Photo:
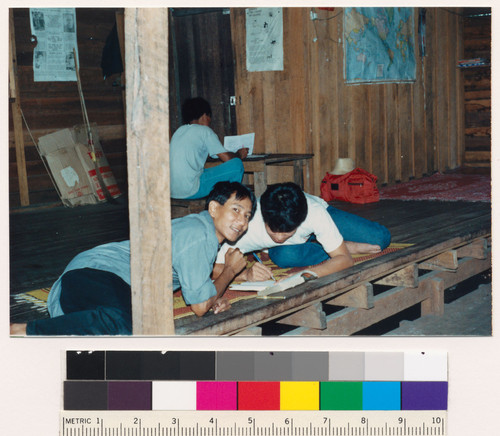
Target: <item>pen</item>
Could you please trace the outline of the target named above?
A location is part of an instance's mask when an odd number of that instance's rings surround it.
[[[263,264],[262,260],[260,258],[256,253],[256,252],[251,253],[253,254],[253,255],[259,263]],[[272,274],[271,275],[272,280],[276,281],[276,280]]]
[[[278,296],[267,295],[263,296],[257,296],[258,299],[286,299],[286,296],[282,296],[280,295]]]

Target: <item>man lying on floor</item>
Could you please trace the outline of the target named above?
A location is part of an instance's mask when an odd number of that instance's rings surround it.
[[[52,287],[48,299],[48,307],[51,318],[11,325],[11,335],[128,335],[132,333],[130,270],[130,242],[126,240],[102,245],[81,253],[75,257]],[[214,282],[211,278],[212,270],[219,246],[226,240],[234,242],[246,231],[255,210],[254,194],[239,182],[218,182],[207,198],[206,211],[172,220],[172,259],[173,289],[182,289],[183,298],[197,316],[201,316],[211,309],[217,314],[230,308],[229,302],[222,297],[229,283],[246,265],[246,260],[241,252],[235,249],[228,250],[225,256],[225,266]]]
[[[235,243],[228,242],[224,244],[218,254],[213,277],[217,277],[224,269],[224,255],[230,248],[239,248],[244,254],[268,248],[269,258],[281,268],[296,267],[307,267],[320,277],[340,271],[353,265],[351,254],[366,253],[377,253],[389,246],[391,238],[389,230],[380,224],[330,206],[321,198],[304,193],[298,185],[290,182],[271,185],[257,201],[257,209],[246,234]],[[250,269],[246,269],[236,278],[239,280],[258,281],[272,278],[271,268],[257,262]]]

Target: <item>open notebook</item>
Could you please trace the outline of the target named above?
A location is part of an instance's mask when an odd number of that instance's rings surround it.
[[[277,282],[272,280],[262,281],[250,281],[237,284],[231,284],[229,288],[232,290],[247,291],[258,291],[257,296],[265,296],[286,290],[294,287],[300,284],[318,277],[315,273],[309,270],[304,270],[281,280]]]

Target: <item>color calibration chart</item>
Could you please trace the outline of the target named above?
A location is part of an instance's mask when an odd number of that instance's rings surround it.
[[[448,401],[448,365],[446,352],[360,352],[176,351],[67,351],[65,355],[66,372],[64,383],[60,435],[67,436],[281,436],[446,435],[446,413]]]

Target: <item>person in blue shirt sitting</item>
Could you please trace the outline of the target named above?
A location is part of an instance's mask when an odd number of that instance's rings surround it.
[[[48,299],[49,318],[29,322],[25,324],[11,324],[11,335],[132,335],[132,321],[130,267],[130,240],[101,245],[81,253],[70,262],[51,288]],[[173,290],[181,289],[184,300],[198,317],[212,310],[216,314],[229,309],[230,305],[223,295],[229,283],[246,265],[246,260],[239,249],[229,249],[225,257],[225,266],[216,279],[212,281],[212,271],[219,247],[225,241],[236,241],[246,230],[255,210],[255,196],[247,187],[237,182],[218,182],[206,200],[206,211],[172,220],[172,262]]]
[[[170,143],[170,183],[171,197],[178,199],[199,199],[207,196],[217,182],[222,181],[232,181],[241,182],[244,174],[243,160],[247,155],[249,149],[243,148],[234,153],[225,149],[214,131],[210,128],[212,112],[209,102],[200,97],[196,97],[185,101],[182,107],[182,116],[184,124],[173,134]],[[210,168],[203,168],[209,156],[215,159],[220,159],[223,163]]]

